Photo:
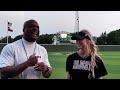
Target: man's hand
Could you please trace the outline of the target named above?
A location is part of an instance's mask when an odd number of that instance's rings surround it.
[[[33,66],[38,62],[38,58],[40,58],[40,56],[35,56],[35,54],[33,54],[33,56],[32,54],[26,62],[28,66]]]
[[[40,62],[36,64],[34,68],[35,70],[44,72],[47,71],[48,68],[49,67],[42,62]]]

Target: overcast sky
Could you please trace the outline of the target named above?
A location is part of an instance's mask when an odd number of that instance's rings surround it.
[[[12,22],[12,26],[11,28],[15,31],[8,33],[10,35],[14,38],[14,37],[23,33],[22,30],[24,21],[31,19],[34,19],[39,23],[40,27],[40,34],[50,34],[55,33],[59,31],[61,31],[74,32],[75,24],[75,11],[0,11],[0,38],[1,36],[5,37],[7,34],[7,25],[7,21]],[[80,30],[82,29],[86,29],[90,31],[93,36],[100,36],[102,32],[105,32],[105,30],[108,34],[111,31],[115,30],[120,29],[120,11],[79,11],[79,26]]]

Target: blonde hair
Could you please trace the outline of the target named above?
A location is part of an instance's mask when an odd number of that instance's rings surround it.
[[[97,52],[98,52],[98,48],[93,39],[92,35],[90,33],[88,30],[81,30],[80,32],[82,32],[85,33],[89,37],[89,39],[86,39],[88,43],[88,45],[90,46],[90,51],[91,51],[91,71],[92,71],[92,76],[93,76],[93,78],[95,78],[94,68],[98,66],[96,65],[96,54],[98,57]],[[90,39],[90,40],[89,40]]]

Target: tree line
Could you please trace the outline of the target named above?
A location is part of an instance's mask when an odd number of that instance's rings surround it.
[[[102,33],[98,38],[97,36],[96,43],[98,45],[120,45],[120,29],[112,31],[111,32],[107,34],[106,31]]]
[[[101,32],[103,33],[98,37],[93,37],[97,45],[120,45],[120,29],[112,31],[111,32],[107,34],[105,30],[105,32]],[[52,44],[54,42],[53,38],[55,34],[43,34],[39,36],[37,40],[37,43],[40,44]],[[10,44],[11,43],[22,38],[22,35],[20,35],[16,36],[15,38],[13,38],[10,36],[8,36],[8,40]],[[7,37],[5,37],[1,39],[0,42],[1,43],[6,43],[7,41]]]
[[[53,42],[53,40],[54,34],[42,34],[44,35],[40,35],[37,40],[37,43],[40,44],[52,44]],[[14,38],[13,38],[10,36],[8,36],[8,43],[11,43],[18,40],[22,38],[23,35],[19,35],[17,36]],[[3,38],[0,40],[0,43],[7,43],[7,36]]]

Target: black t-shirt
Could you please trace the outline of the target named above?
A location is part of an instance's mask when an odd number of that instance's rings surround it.
[[[91,56],[89,56],[85,58],[80,57],[78,54],[79,53],[75,53],[71,55],[70,54],[67,58],[66,65],[66,71],[68,71],[72,79],[93,79],[91,69],[90,71],[91,66],[90,61],[91,63]],[[97,56],[96,57],[96,61],[97,67],[94,68],[95,78],[96,79],[100,77],[108,74],[106,69],[104,65],[102,60]]]

